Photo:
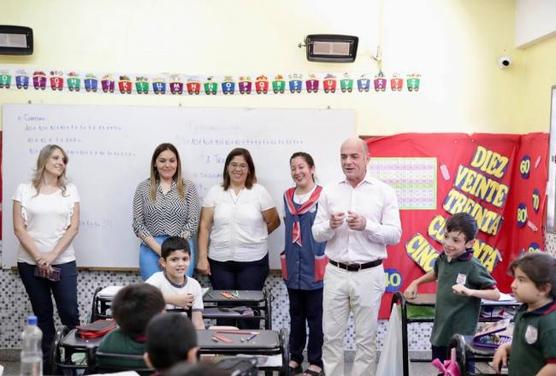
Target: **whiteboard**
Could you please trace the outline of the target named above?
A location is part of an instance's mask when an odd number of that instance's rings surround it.
[[[220,183],[225,157],[233,147],[246,147],[253,155],[258,181],[268,189],[282,217],[283,213],[282,193],[292,184],[289,169],[289,158],[294,151],[305,151],[314,156],[319,183],[324,183],[341,177],[339,150],[342,140],[355,135],[355,113],[351,110],[200,108],[73,105],[22,105],[3,105],[3,241],[2,266],[9,267],[16,265],[18,242],[13,233],[12,198],[19,183],[30,181],[39,150],[46,144],[53,143],[62,146],[69,155],[67,176],[78,188],[81,199],[80,231],[74,242],[79,267],[138,268],[138,241],[132,230],[132,199],[138,183],[149,176],[149,165],[153,150],[161,142],[171,142],[177,147],[181,157],[184,176],[194,182],[202,199],[211,186]],[[279,252],[283,249],[284,227],[282,225],[270,235],[270,265],[272,269],[280,269]]]

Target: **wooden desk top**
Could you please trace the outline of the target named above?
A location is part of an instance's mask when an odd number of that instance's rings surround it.
[[[264,292],[256,290],[208,290],[203,296],[203,301],[207,303],[237,302],[261,302],[265,300]]]
[[[261,350],[271,350],[280,349],[280,341],[278,332],[271,330],[238,330],[236,335],[231,331],[212,330],[209,329],[205,330],[197,330],[199,348],[202,350],[227,350],[238,351]],[[229,343],[212,340],[214,335],[216,335],[231,340]],[[246,338],[250,336],[247,332],[259,333],[249,341],[240,342],[242,338]]]
[[[434,307],[436,300],[436,294],[432,293],[422,293],[424,294],[419,294],[413,299],[408,299],[403,296],[406,305],[423,306],[429,306]],[[514,299],[510,300],[504,300],[496,301],[486,300],[482,299],[481,304],[484,306],[517,306],[522,305]]]
[[[90,339],[81,338],[77,333],[77,329],[71,329],[68,333],[62,340],[60,344],[61,346],[68,347],[74,349],[81,349],[83,350],[97,348],[100,342],[102,341],[103,337],[101,337]]]

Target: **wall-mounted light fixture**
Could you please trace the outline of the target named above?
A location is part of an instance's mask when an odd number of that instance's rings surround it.
[[[31,55],[33,52],[33,32],[31,28],[22,26],[0,25],[0,55]]]
[[[308,61],[323,62],[329,62],[344,63],[353,62],[356,58],[358,42],[358,37],[354,36],[330,34],[314,34],[306,36],[304,43],[300,43],[297,47],[306,47],[306,56]]]

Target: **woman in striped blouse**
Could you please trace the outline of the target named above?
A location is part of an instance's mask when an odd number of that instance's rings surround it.
[[[133,229],[135,233],[142,241],[140,248],[140,270],[142,279],[146,280],[152,274],[160,270],[159,259],[161,250],[160,245],[168,236],[179,236],[192,241],[196,234],[198,228],[200,212],[199,196],[193,183],[182,177],[180,156],[175,146],[169,143],[163,143],[156,148],[153,154],[151,162],[150,177],[139,184],[135,193],[133,204]],[[191,266],[186,274],[191,275],[195,264],[193,252]]]

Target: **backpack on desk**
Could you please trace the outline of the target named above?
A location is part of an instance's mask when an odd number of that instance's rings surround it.
[[[509,324],[509,320],[500,320],[500,321],[483,324],[481,327],[473,337],[473,346],[491,349],[495,349],[502,344],[511,342],[512,337],[508,332]]]
[[[113,320],[100,319],[90,323],[82,325],[76,327],[77,331],[77,335],[82,338],[88,339],[101,337],[105,335],[117,327],[116,322]]]

